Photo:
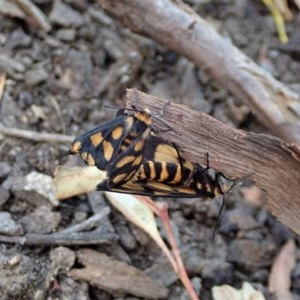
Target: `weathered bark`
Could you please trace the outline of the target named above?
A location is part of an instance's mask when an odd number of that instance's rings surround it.
[[[183,157],[197,163],[206,165],[206,153],[209,153],[209,161],[211,167],[231,177],[246,178],[253,180],[265,193],[268,206],[270,210],[279,220],[300,235],[300,199],[299,195],[300,171],[300,148],[293,144],[271,136],[234,129],[203,113],[192,110],[185,106],[171,103],[163,107],[168,101],[131,89],[127,92],[127,105],[134,105],[138,108],[142,109],[146,107],[155,113],[160,113],[164,107],[162,118],[173,130],[166,132],[160,132],[159,135],[165,139],[178,145]],[[162,123],[153,118],[154,125],[159,128],[165,128]]]
[[[187,6],[178,1],[162,0],[126,0],[122,1],[110,0],[97,0],[102,8],[112,15],[120,22],[135,32],[149,37],[165,46],[190,59],[195,65],[204,70],[245,103],[259,120],[276,135],[287,141],[300,142],[300,104],[298,95],[276,80],[253,62],[226,39],[226,40],[209,24]]]

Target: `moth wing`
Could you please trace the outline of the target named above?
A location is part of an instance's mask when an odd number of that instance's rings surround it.
[[[121,152],[118,156],[112,163],[108,165],[106,170],[108,178],[107,185],[111,188],[121,185],[130,180],[131,180],[140,167],[143,161],[144,147],[151,130],[150,126],[149,128],[139,134],[131,143],[126,150]]]
[[[78,137],[76,137],[71,145],[69,150],[70,154],[79,154],[85,162],[89,165],[95,165],[101,170],[105,170],[108,163],[117,157],[119,151],[122,143],[124,139],[130,130],[130,126],[126,123],[129,123],[128,118],[132,118],[129,116],[119,116],[113,120],[108,122],[89,131],[85,133]]]
[[[186,187],[178,187],[174,186],[174,187],[164,183],[156,181],[144,182],[138,182],[128,181],[120,185],[113,187],[109,187],[108,179],[97,185],[97,190],[106,191],[110,191],[122,193],[142,195],[156,197],[182,198],[202,198],[204,199],[209,198],[213,198],[214,196],[211,192],[203,191],[205,190],[199,192],[194,189]]]

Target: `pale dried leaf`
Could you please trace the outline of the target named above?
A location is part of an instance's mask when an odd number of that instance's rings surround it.
[[[269,291],[275,294],[278,299],[286,299],[284,300],[292,299],[292,296],[290,292],[291,282],[291,274],[295,266],[296,262],[296,251],[295,244],[294,240],[289,240],[283,247],[275,259],[272,266],[270,275],[269,280]]]
[[[107,198],[113,206],[117,208],[127,219],[143,230],[149,234],[149,235],[157,244],[162,250],[169,260],[177,274],[177,270],[178,272],[173,256],[161,237],[159,232],[157,228],[156,221],[153,214],[152,210],[148,206],[141,202],[141,198],[143,198],[147,201],[144,202],[152,202],[149,197],[136,196],[128,194],[124,194],[109,192],[104,192]]]
[[[260,291],[255,290],[250,283],[246,282],[244,282],[241,289],[240,290],[236,289],[229,285],[215,286],[212,289],[212,295],[214,300],[265,300],[264,296],[263,295]]]
[[[112,294],[121,296],[125,294],[130,294],[139,297],[150,299],[155,299],[166,298],[168,291],[162,284],[151,279],[141,271],[123,262],[117,261],[103,253],[100,253],[90,249],[83,249],[77,252],[77,257],[80,263],[84,265],[85,267],[81,269],[72,269],[68,274],[76,280],[80,280],[87,281],[91,284]]]
[[[129,220],[136,225],[141,228],[145,231],[152,237],[159,235],[154,216],[151,210],[134,196],[129,194],[116,193],[112,192],[104,192],[107,198],[113,206],[114,206]]]
[[[74,167],[72,168],[68,167],[60,166],[56,169],[54,181],[56,195],[56,199],[60,200],[72,197],[78,195],[91,192],[96,190],[96,186],[106,178],[106,172],[101,171],[95,167],[89,167],[91,166],[83,167]]]

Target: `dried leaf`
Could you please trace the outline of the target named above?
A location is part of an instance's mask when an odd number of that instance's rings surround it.
[[[100,253],[90,249],[83,249],[77,252],[77,256],[80,263],[84,265],[85,267],[81,269],[72,269],[68,274],[76,280],[88,281],[89,283],[114,295],[120,295],[128,294],[149,299],[155,299],[166,298],[168,291],[162,284],[151,279],[141,271],[123,262],[117,261],[106,255],[107,254]]]
[[[252,287],[250,283],[246,282],[244,282],[241,289],[239,290],[236,289],[229,285],[215,286],[212,289],[212,295],[214,300],[266,300],[261,292],[256,290]]]
[[[56,199],[60,200],[72,197],[73,196],[91,192],[96,190],[96,186],[106,178],[106,172],[101,171],[95,167],[89,167],[91,166],[83,167],[75,167],[71,168],[62,166],[60,166],[56,169],[54,181],[56,195]]]
[[[162,250],[169,260],[177,274],[177,267],[174,259],[170,251],[164,242],[159,233],[153,213],[147,205],[141,202],[142,198],[146,202],[150,203],[152,202],[149,197],[140,196],[136,196],[128,194],[124,194],[109,192],[105,192],[105,194],[110,203],[118,209],[127,219],[146,232],[150,235],[150,236],[157,244]]]
[[[291,274],[295,266],[296,262],[296,251],[295,244],[294,240],[289,240],[282,248],[280,252],[275,259],[272,266],[270,275],[269,280],[269,291],[275,294],[278,299],[283,299],[288,300],[293,298],[290,292],[291,282]]]

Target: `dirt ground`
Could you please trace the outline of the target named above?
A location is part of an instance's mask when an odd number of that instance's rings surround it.
[[[30,26],[24,19],[0,13],[0,71],[6,74],[6,83],[0,104],[0,118],[5,127],[68,135],[72,138],[114,117],[115,110],[102,107],[106,105],[124,106],[125,90],[132,87],[194,108],[209,114],[229,125],[251,131],[268,133],[241,102],[186,59],[146,38],[134,34],[114,21],[93,1],[66,0],[62,1],[38,0],[34,2],[48,18],[52,28],[47,34]],[[57,165],[79,163],[68,155],[69,142],[47,142],[8,137],[0,131],[0,299],[155,299],[190,299],[159,248],[147,235],[129,222],[112,207],[111,213],[98,224],[99,243],[75,243],[70,240],[46,239],[41,238],[82,222],[110,205],[100,192],[74,197],[53,205],[49,199],[40,199],[26,193],[24,178],[33,171],[53,177]],[[289,299],[300,299],[300,257],[299,238],[278,222],[268,213],[255,188],[247,186],[235,188],[228,194],[215,239],[211,242],[222,200],[205,201],[197,199],[167,199],[174,232],[180,247],[189,276],[202,299],[212,299],[211,290],[213,286],[227,284],[239,289],[245,280],[271,300],[271,294],[268,288],[270,273],[276,257],[286,243],[294,240],[296,247],[291,269],[284,266],[276,272],[282,274],[282,284]],[[300,13],[293,7],[294,20],[286,26],[291,43],[286,47],[279,43],[272,17],[261,1],[243,1],[223,0],[219,1],[188,1],[195,11],[210,22],[221,34],[232,42],[258,64],[295,91],[300,93],[299,33]],[[90,280],[76,281],[68,270],[82,267],[78,252],[88,248],[112,257],[116,260],[131,265],[162,285],[157,288],[158,294],[131,292],[131,288],[123,290],[106,281],[100,289]],[[136,286],[139,276],[130,275],[131,285]],[[45,186],[44,177],[33,180],[41,186]],[[27,244],[20,238],[26,234],[28,238]],[[112,275],[107,280],[112,282],[117,279]]]

